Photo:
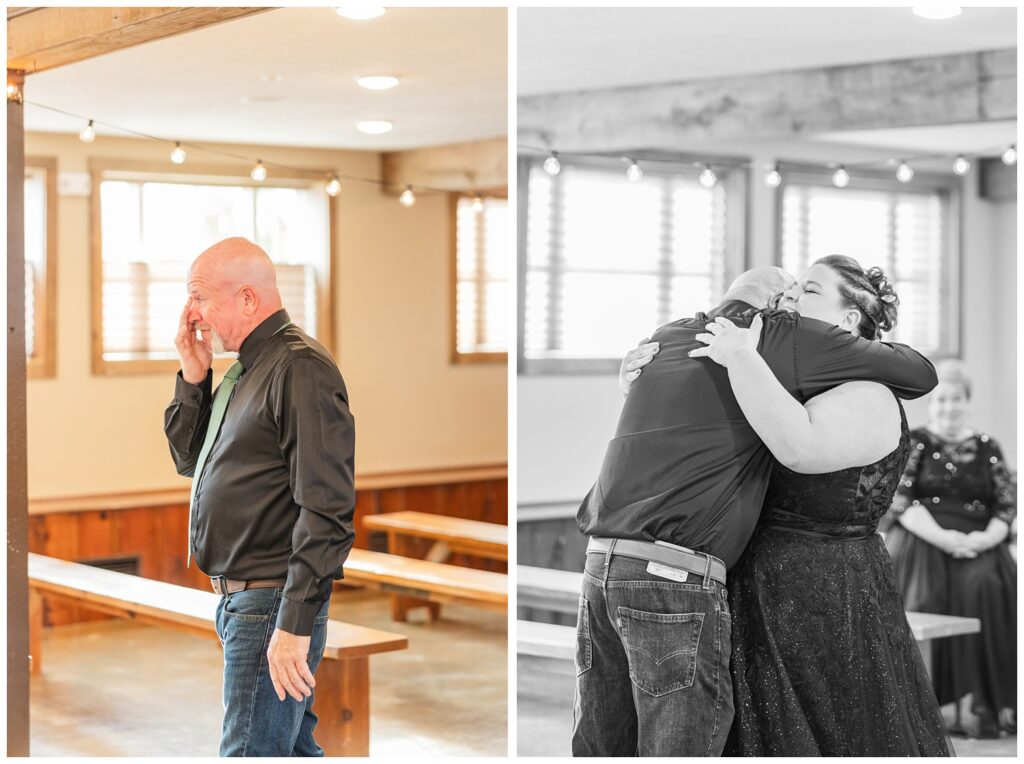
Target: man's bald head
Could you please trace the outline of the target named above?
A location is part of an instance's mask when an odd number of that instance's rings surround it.
[[[276,271],[270,258],[264,250],[254,243],[242,237],[232,237],[218,242],[199,255],[191,265],[188,275],[188,287],[191,298],[189,320],[202,331],[208,331],[225,350],[237,350],[250,332],[267,318],[283,308],[276,282]]]
[[[767,308],[770,299],[777,294],[786,290],[793,286],[795,279],[782,268],[775,266],[763,266],[750,269],[740,274],[730,286],[723,298],[723,302],[731,300],[740,300],[756,308]]]

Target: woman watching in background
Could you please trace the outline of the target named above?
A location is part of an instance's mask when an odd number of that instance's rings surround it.
[[[935,641],[931,672],[939,704],[957,702],[957,720],[950,733],[965,734],[960,722],[960,699],[972,694],[972,712],[978,715],[978,738],[999,737],[1000,728],[1015,733],[1016,687],[1016,564],[1005,542],[1015,515],[1015,485],[996,440],[969,427],[970,379],[960,361],[947,361],[936,365],[939,383],[931,395],[928,425],[911,431],[911,454],[898,488],[889,517],[893,524],[885,539],[907,610],[979,618],[982,632]]]

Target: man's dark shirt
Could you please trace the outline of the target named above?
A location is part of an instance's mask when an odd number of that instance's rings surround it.
[[[650,339],[661,343],[660,351],[633,383],[621,413],[615,437],[608,446],[598,479],[578,510],[577,522],[584,535],[668,542],[717,556],[731,569],[753,533],[775,459],[750,426],[731,390],[727,369],[708,358],[688,358],[688,351],[705,345],[694,339],[714,317],[723,316],[746,328],[757,311],[746,303],[730,300],[709,313],[682,319],[661,327]],[[785,389],[801,402],[845,382],[870,379],[886,385],[902,398],[915,398],[928,393],[938,382],[931,362],[907,346],[864,340],[822,321],[782,311],[767,312],[758,350]]]
[[[278,332],[289,320],[284,309],[267,318],[243,341],[238,358],[245,368],[231,397],[219,434],[207,458],[195,499],[190,545],[197,564],[206,574],[241,580],[287,578],[276,627],[297,635],[310,635],[317,612],[330,595],[333,580],[343,577],[342,566],[354,542],[354,420],[349,410],[346,386],[336,365],[326,349],[293,324]],[[192,476],[204,441],[212,405],[212,370],[200,385],[189,384],[178,374],[174,399],[165,411],[165,431],[179,475]]]

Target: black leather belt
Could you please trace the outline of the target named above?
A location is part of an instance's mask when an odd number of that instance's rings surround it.
[[[223,576],[211,577],[211,584],[214,592],[222,596],[250,589],[283,587],[287,579],[283,578],[279,579],[271,579],[244,581],[229,579]]]
[[[704,576],[710,565],[710,578],[726,586],[726,568],[724,563],[716,557],[691,551],[674,545],[626,539],[612,539],[591,537],[586,552],[607,553],[614,540],[612,553],[655,562]]]

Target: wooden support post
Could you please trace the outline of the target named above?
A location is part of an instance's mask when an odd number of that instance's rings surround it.
[[[28,581],[27,562],[28,542],[26,349],[25,342],[24,171],[25,167],[23,105],[24,72],[7,70],[7,85],[15,88],[7,102],[7,444],[7,756],[29,756],[29,650],[27,629],[28,609]]]
[[[316,689],[313,709],[320,720],[313,734],[327,756],[354,756],[365,757],[369,755],[370,699],[369,657],[360,657],[344,660],[323,660],[316,671],[317,687],[325,690]]]

